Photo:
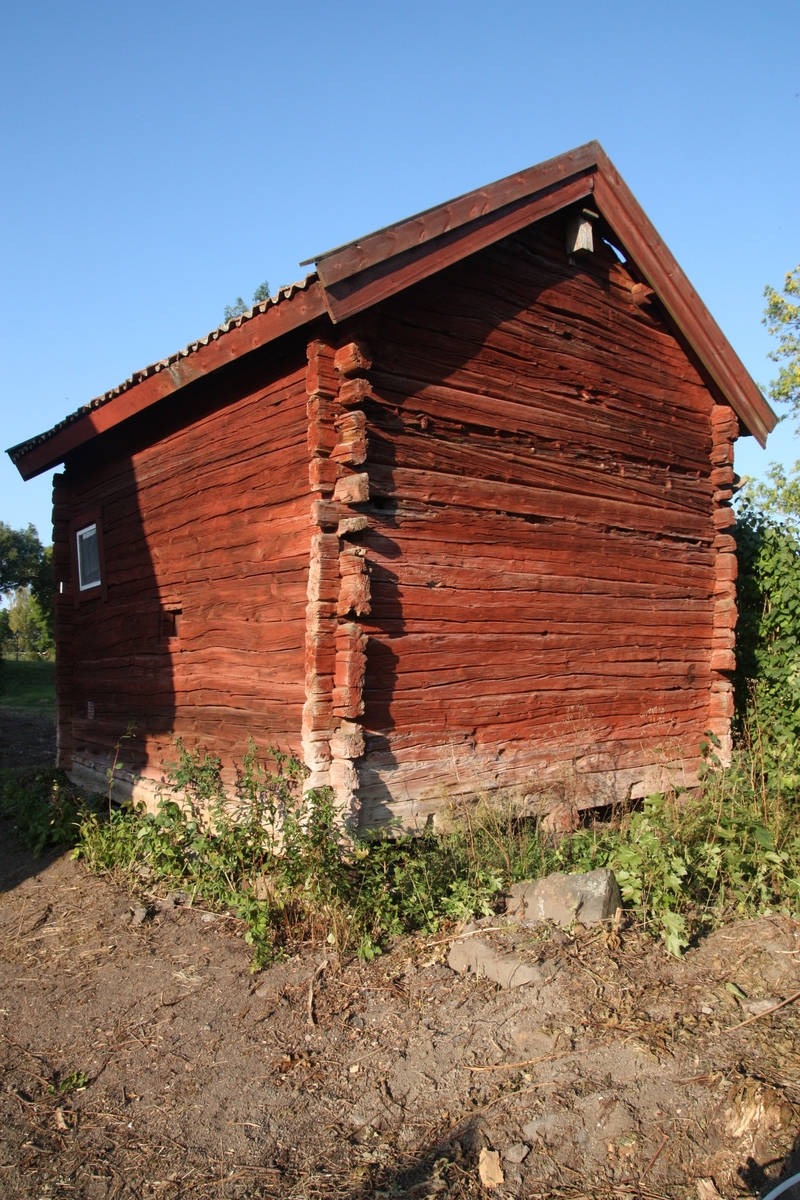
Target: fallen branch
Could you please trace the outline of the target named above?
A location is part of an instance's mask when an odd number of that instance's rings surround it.
[[[510,929],[508,925],[502,926],[484,927],[450,935],[445,938],[430,942],[426,942],[426,948],[431,948],[437,946],[444,945],[454,941],[493,932],[506,932]]]
[[[315,1025],[317,1024],[314,1013],[314,983],[322,973],[328,965],[327,958],[319,964],[314,972],[309,983],[309,989],[307,1003],[307,1018],[308,1024]]]
[[[754,1015],[743,1021],[727,1028],[721,1032],[728,1033],[741,1028],[770,1015],[782,1008],[792,1003],[800,998],[800,991],[798,991],[790,997],[762,1013]]]
[[[669,1140],[669,1136],[665,1134],[662,1134],[663,1140],[647,1165],[640,1177],[640,1182],[643,1180],[655,1163]]]
[[[501,1070],[518,1069],[575,1055],[583,1055],[618,1041],[626,1041],[630,1039],[611,1038],[580,1050],[572,1050],[541,1056],[537,1058],[510,1063],[479,1066],[466,1065],[466,1069],[475,1072],[485,1072]]]

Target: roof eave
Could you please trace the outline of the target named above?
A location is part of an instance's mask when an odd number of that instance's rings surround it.
[[[325,315],[326,309],[321,287],[315,275],[285,290],[285,295],[236,318],[179,354],[136,373],[120,387],[91,402],[51,430],[6,451],[26,481],[62,463],[66,455],[91,439],[201,378],[297,328]]]
[[[120,387],[91,402],[51,430],[7,451],[25,480],[57,465],[74,449],[190,383],[299,327],[327,314],[334,323],[347,318],[521,228],[592,194],[592,204],[600,211],[717,388],[762,446],[779,420],[599,143],[595,141],[325,253],[317,261],[317,273],[216,331],[179,354],[139,372]]]

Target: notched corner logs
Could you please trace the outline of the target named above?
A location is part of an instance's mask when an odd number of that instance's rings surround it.
[[[715,488],[712,503],[712,519],[717,533],[713,543],[716,550],[712,645],[710,660],[711,676],[708,727],[720,740],[721,756],[727,762],[732,750],[730,723],[734,709],[733,686],[729,676],[735,669],[735,628],[738,616],[735,581],[739,572],[735,541],[731,532],[736,523],[735,514],[730,506],[735,479],[733,469],[734,443],[739,434],[739,420],[729,405],[713,405],[711,416],[711,434],[712,440],[710,481]]]
[[[342,378],[348,378],[369,370],[372,366],[372,357],[366,346],[362,343],[353,341],[342,346],[335,352],[334,361],[334,368]]]
[[[321,497],[312,503],[310,517],[318,531],[311,538],[306,629],[306,699],[303,718],[303,745],[305,761],[311,773],[306,787],[332,786],[342,822],[346,826],[355,822],[359,781],[355,762],[364,752],[364,735],[356,719],[364,712],[363,686],[366,663],[366,634],[350,617],[366,615],[370,610],[369,575],[365,549],[349,541],[368,528],[368,517],[353,512],[351,506],[369,500],[369,478],[365,472],[356,470],[367,458],[366,416],[356,407],[372,393],[363,373],[372,365],[367,349],[353,341],[337,350],[317,339],[308,345],[307,401],[310,490]]]

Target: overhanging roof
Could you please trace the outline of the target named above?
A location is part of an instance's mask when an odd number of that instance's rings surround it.
[[[455,262],[552,213],[589,196],[618,241],[720,391],[763,447],[778,419],[691,284],[597,141],[576,149],[316,257],[316,272],[177,353],[134,374],[126,382],[89,403],[48,431],[7,451],[25,480],[59,464],[70,451],[199,378],[309,322],[327,315],[336,324]]]

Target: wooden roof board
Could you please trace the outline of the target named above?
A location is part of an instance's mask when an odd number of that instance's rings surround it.
[[[246,321],[237,319],[219,338],[207,337],[187,348],[185,352],[134,375],[122,386],[89,403],[51,430],[7,451],[24,479],[29,479],[59,464],[67,453],[196,380],[299,327],[326,315],[326,310],[321,287],[314,277],[280,303],[260,307],[261,311],[249,313]]]
[[[286,300],[247,315],[247,324],[221,328],[166,363],[149,368],[120,387],[90,403],[55,428],[7,451],[26,480],[60,463],[71,450],[196,379],[302,325],[328,314],[334,323],[363,310],[510,234],[591,194],[593,203],[719,390],[762,446],[779,420],[599,143],[595,141],[323,254],[316,260],[317,272],[296,290],[288,288]]]
[[[556,187],[575,176],[595,170],[599,143],[593,141],[518,173],[439,205],[320,255],[301,264],[316,263],[319,276],[326,289],[339,281],[460,227],[543,190]]]

